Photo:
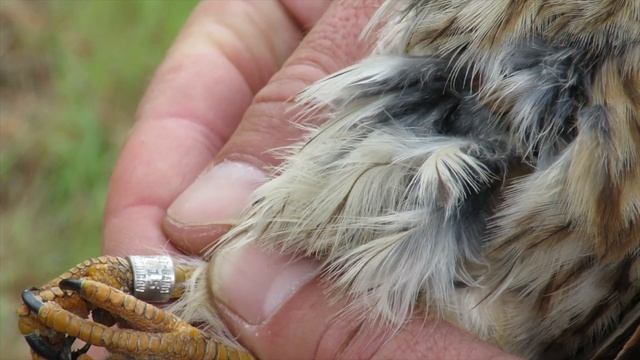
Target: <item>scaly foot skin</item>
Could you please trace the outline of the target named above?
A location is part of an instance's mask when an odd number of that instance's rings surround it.
[[[150,359],[154,358],[198,360],[213,359],[221,360],[230,359],[248,360],[253,358],[250,354],[224,345],[213,340],[199,330],[174,315],[129,295],[132,291],[133,277],[130,263],[124,258],[104,256],[86,261],[40,288],[25,290],[22,295],[23,303],[18,309],[20,330],[32,350],[32,359],[71,360],[81,360],[90,359],[86,353],[91,345],[103,347],[112,353],[135,359]],[[184,290],[184,281],[191,275],[191,268],[176,266],[176,284],[171,295],[172,299],[180,297]],[[86,345],[76,350],[71,347],[76,339],[84,341]]]

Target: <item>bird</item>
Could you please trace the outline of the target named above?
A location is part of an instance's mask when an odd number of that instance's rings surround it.
[[[267,183],[258,188],[241,220],[201,259],[174,258],[177,286],[170,295],[177,300],[166,312],[133,297],[135,263],[122,258],[102,257],[87,261],[41,288],[24,290],[19,325],[37,357],[52,358],[82,358],[87,349],[69,350],[73,337],[136,358],[224,359],[227,353],[250,360],[251,356],[235,344],[207,299],[211,260],[233,248],[253,244],[289,255],[319,259],[332,296],[349,299],[348,312],[359,315],[364,324],[385,324],[393,330],[416,316],[441,318],[512,354],[531,359],[640,359],[640,0],[386,0],[379,8],[366,32],[377,40],[369,57],[310,86],[297,97],[298,124],[307,130],[304,139],[282,151],[283,161]],[[191,349],[159,346],[166,335],[194,340]],[[133,330],[110,330],[105,326],[124,318]],[[170,325],[151,326],[148,319],[171,318]],[[135,337],[156,345],[126,344]],[[100,337],[81,334],[101,326]],[[189,324],[208,324],[206,332]],[[85,319],[90,310],[101,316]]]

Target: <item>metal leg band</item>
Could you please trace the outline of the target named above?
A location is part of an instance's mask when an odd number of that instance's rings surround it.
[[[168,256],[130,256],[126,259],[130,262],[133,274],[133,295],[138,299],[149,302],[168,302],[175,284],[175,271],[172,259]]]

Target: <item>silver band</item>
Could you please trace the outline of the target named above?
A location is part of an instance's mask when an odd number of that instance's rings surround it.
[[[129,256],[128,259],[131,265],[133,276],[133,295],[141,300],[149,302],[166,302],[170,299],[171,293],[175,284],[175,273],[172,259],[168,256]]]

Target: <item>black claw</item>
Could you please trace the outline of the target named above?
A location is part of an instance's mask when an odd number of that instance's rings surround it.
[[[71,353],[71,358],[72,360],[76,360],[79,356],[84,354],[87,353],[91,346],[91,344],[87,343],[81,348],[76,350]]]
[[[82,286],[83,280],[78,279],[74,279],[68,278],[70,279],[64,279],[59,282],[59,287],[64,290],[71,290],[79,292],[81,290]]]
[[[38,313],[40,309],[44,304],[41,300],[37,298],[33,291],[35,290],[33,289],[25,289],[22,293],[21,297],[24,304],[28,306],[30,309],[36,313]]]
[[[30,334],[24,337],[26,341],[34,352],[40,356],[48,360],[58,360],[60,357],[60,352],[56,350],[47,342],[43,338],[38,335],[34,334]]]

